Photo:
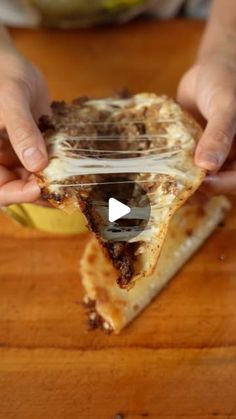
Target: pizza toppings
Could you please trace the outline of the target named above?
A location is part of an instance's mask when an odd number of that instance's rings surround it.
[[[138,246],[138,243],[117,242],[111,243],[113,242],[108,242],[107,246],[108,252],[112,260],[114,265],[117,269],[120,274],[117,279],[118,284],[122,288],[126,288],[130,281],[134,273],[135,250]]]
[[[84,302],[84,306],[86,310],[87,313],[89,326],[90,330],[100,329],[104,331],[108,334],[112,333],[112,328],[108,322],[97,312],[96,307],[96,303],[95,301],[88,298],[85,298]]]

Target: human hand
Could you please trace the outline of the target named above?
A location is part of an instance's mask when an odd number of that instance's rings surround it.
[[[235,76],[236,68],[236,60],[231,57],[217,56],[203,60],[205,61],[194,65],[183,77],[179,85],[177,97],[180,104],[186,108],[191,113],[199,119],[205,120],[206,126],[203,135],[198,144],[195,155],[195,163],[199,166],[209,171],[209,176],[207,176],[203,186],[206,192],[216,194],[225,193],[236,194],[236,149],[233,143],[234,137],[236,133],[236,80]]]
[[[46,84],[40,72],[35,66],[28,62],[15,51],[4,51],[0,53],[1,62],[0,73],[0,206],[8,205],[12,203],[34,202],[39,198],[40,190],[32,174],[33,173],[43,169],[47,164],[48,159],[45,144],[41,134],[37,126],[38,119],[41,115],[50,113],[48,92]]]

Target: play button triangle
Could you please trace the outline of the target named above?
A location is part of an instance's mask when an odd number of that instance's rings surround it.
[[[113,222],[123,217],[131,212],[131,211],[130,207],[124,204],[118,200],[114,198],[109,198],[108,205],[108,216],[109,222]]]

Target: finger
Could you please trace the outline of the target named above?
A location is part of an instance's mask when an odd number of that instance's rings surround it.
[[[213,110],[207,115],[208,123],[203,135],[198,144],[195,155],[195,161],[198,166],[210,171],[216,171],[220,169],[229,154],[234,136],[236,132],[236,100],[234,99],[230,101],[221,99],[223,100],[219,105],[217,101],[213,106]],[[229,105],[226,107],[227,101]]]
[[[200,123],[204,123],[204,119],[201,115],[196,106],[196,104],[192,96],[193,95],[190,95],[188,91],[187,92],[186,90],[182,92],[180,90],[177,95],[177,102],[186,110]]]
[[[196,104],[193,97],[192,96],[188,90],[181,90],[181,84],[180,86],[177,95],[177,100],[178,102],[183,108],[188,110],[192,115],[195,114],[199,114],[198,110],[197,112],[196,109]]]
[[[3,120],[5,124],[9,137],[11,143],[17,155],[24,166],[28,171],[35,172],[41,170],[47,165],[47,153],[45,144],[41,134],[34,121],[27,101],[27,97],[22,90],[17,87],[14,90],[14,94],[3,95],[5,96],[0,98],[0,108]]]
[[[27,181],[31,181],[33,179],[35,180],[34,176],[33,178],[32,176],[25,168],[21,167],[16,167],[12,169],[11,169],[16,176],[22,180]]]
[[[12,180],[20,179],[26,182],[33,180],[36,182],[37,182],[37,180],[34,175],[33,175],[24,168],[20,166],[21,167],[16,167],[10,170],[4,166],[0,167],[0,186],[1,186],[8,182]]]
[[[178,86],[177,93],[177,100],[181,106],[189,112],[200,124],[205,125],[205,120],[198,109],[196,105],[196,87],[197,77],[193,75],[197,72],[195,67],[194,67],[188,71],[182,78]]]
[[[40,190],[35,180],[25,181],[21,179],[17,179],[16,176],[12,172],[5,168],[1,167],[0,170],[0,206],[4,206],[9,205],[15,203],[19,203],[34,202],[39,198],[40,194]]]
[[[236,193],[236,172],[234,171],[223,171],[225,172],[221,172],[217,175],[213,176],[209,176],[207,177],[202,185],[203,190],[208,194],[228,194],[235,195]]]

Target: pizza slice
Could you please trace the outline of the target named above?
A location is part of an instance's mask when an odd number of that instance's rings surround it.
[[[202,244],[224,218],[231,206],[229,201],[225,197],[221,196],[207,199],[198,193],[186,202],[175,214],[170,223],[166,239],[159,258],[155,271],[149,276],[141,278],[132,289],[126,292],[115,285],[116,272],[109,260],[105,257],[99,246],[97,241],[93,238],[88,244],[81,262],[81,273],[82,281],[85,291],[85,304],[88,314],[90,326],[93,328],[100,328],[105,331],[118,333],[138,315],[141,311],[145,309],[158,293],[166,286],[168,282]]]
[[[121,288],[127,288],[138,278],[148,277],[154,272],[170,221],[176,211],[195,191],[204,179],[205,171],[195,166],[193,159],[195,147],[202,133],[201,127],[170,98],[144,93],[125,98],[113,98],[93,100],[82,98],[70,104],[60,103],[53,103],[52,108],[53,113],[51,118],[41,118],[40,126],[47,143],[50,160],[48,167],[38,176],[43,195],[55,206],[69,212],[79,207],[85,216],[90,229],[94,234],[107,259],[113,264],[116,280]],[[131,205],[138,206],[139,222],[145,221],[147,204],[147,199],[150,211],[144,227],[138,234],[130,238],[125,232],[137,230],[137,219],[131,216],[121,225],[107,223],[106,208],[108,197],[114,195],[114,184],[118,194],[126,190],[132,197]],[[94,188],[99,188],[95,199],[93,194]]]

